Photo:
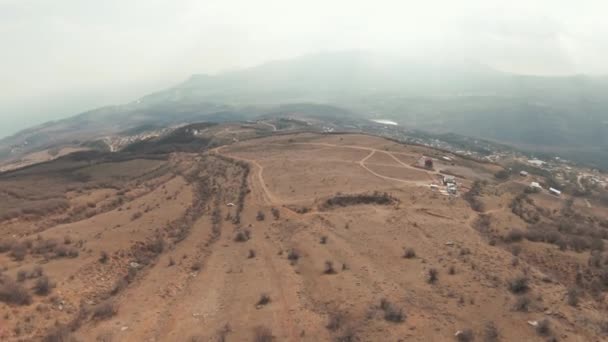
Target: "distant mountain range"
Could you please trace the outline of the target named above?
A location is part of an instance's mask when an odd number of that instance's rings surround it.
[[[323,109],[331,108],[329,115],[390,119],[404,126],[441,133],[450,132],[507,143],[526,150],[551,153],[608,169],[608,78],[583,76],[556,77],[524,76],[505,73],[474,63],[420,61],[383,57],[361,52],[344,52],[306,56],[289,60],[270,62],[256,67],[213,75],[195,75],[181,84],[160,92],[154,93],[128,104],[97,109],[63,120],[48,123],[26,130],[0,141],[0,157],[10,155],[11,147],[27,145],[31,148],[72,140],[112,134],[144,125],[163,125],[199,121],[219,122],[247,119],[286,109],[285,105],[302,104],[323,104],[331,106],[315,108],[322,114]]]

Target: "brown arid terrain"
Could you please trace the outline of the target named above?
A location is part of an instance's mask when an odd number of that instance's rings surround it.
[[[608,341],[608,255],[603,252],[608,232],[608,208],[596,198],[557,197],[529,190],[529,180],[513,175],[499,179],[494,176],[503,166],[475,161],[422,146],[406,145],[369,135],[298,133],[256,137],[255,130],[277,131],[272,124],[222,125],[210,128],[215,141],[204,148],[182,150],[176,145],[162,153],[148,153],[142,146],[124,154],[81,151],[49,161],[0,174],[0,341],[493,341]],[[448,195],[442,182],[444,174],[456,176],[458,195]],[[433,170],[415,166],[422,156],[433,159]],[[543,185],[541,176],[529,176]]]

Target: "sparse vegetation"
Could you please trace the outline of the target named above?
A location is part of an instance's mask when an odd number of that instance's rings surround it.
[[[402,309],[396,307],[386,299],[382,299],[380,303],[380,308],[383,312],[383,316],[386,321],[396,323],[402,323],[405,319],[405,315]]]
[[[536,327],[536,331],[538,335],[542,336],[546,336],[550,334],[551,330],[550,325],[550,323],[548,319],[544,319],[540,321],[539,321]]]
[[[528,278],[522,275],[514,278],[508,281],[508,288],[512,293],[517,294],[524,293],[528,291],[529,287],[529,282]]]
[[[416,257],[416,253],[414,249],[412,248],[406,248],[404,251],[403,259],[404,258],[411,259]]]
[[[255,250],[251,249],[250,249],[248,253],[248,259],[250,259],[255,258],[256,254]]]
[[[326,244],[327,242],[328,237],[326,236],[322,236],[320,239],[320,244]]]
[[[500,336],[500,335],[496,326],[494,322],[490,321],[485,323],[484,328],[484,334],[483,341],[486,342],[495,342],[499,340]]]
[[[326,261],[325,263],[325,267],[323,273],[327,275],[337,274],[335,273],[337,273],[335,269],[334,270],[333,262],[331,261]]]
[[[266,305],[270,303],[271,301],[270,295],[263,293],[260,297],[257,303],[256,302],[256,307],[261,307]]]
[[[571,306],[577,306],[579,302],[579,293],[578,289],[574,288],[569,288],[566,295],[567,303]]]
[[[519,296],[518,298],[517,296],[515,303],[513,307],[513,310],[522,312],[526,312],[529,310],[529,306],[531,302],[530,298],[526,296]]]
[[[271,210],[271,212],[275,220],[278,220],[280,217],[280,213],[279,209],[273,207]]]
[[[298,251],[294,249],[291,249],[288,253],[287,259],[290,261],[292,265],[298,262],[300,255]]]
[[[274,338],[273,339],[272,331],[268,328],[263,326],[259,326],[254,329],[254,342],[272,342]]]
[[[326,200],[321,207],[321,209],[329,209],[336,206],[341,207],[356,205],[367,204],[386,205],[390,205],[399,201],[387,193],[374,192],[370,194],[338,194]]]
[[[256,220],[259,221],[264,221],[265,219],[265,215],[262,211],[258,211],[257,215],[256,216]]]
[[[249,240],[251,235],[250,231],[246,229],[245,230],[241,230],[236,233],[234,240],[236,242],[245,242]]]
[[[461,330],[455,335],[458,342],[469,342],[474,341],[474,334],[472,330],[468,328]]]
[[[53,286],[51,282],[47,276],[42,276],[36,280],[34,287],[34,292],[38,295],[44,296],[48,295],[51,291]]]
[[[105,320],[110,318],[114,316],[117,312],[116,306],[115,305],[112,301],[108,300],[94,306],[92,310],[92,318],[96,320]]]
[[[430,268],[428,271],[427,278],[427,282],[431,284],[434,284],[438,279],[438,273],[437,269],[433,268]]]
[[[6,277],[2,277],[0,280],[0,301],[9,304],[24,305],[28,305],[32,302],[31,296],[27,290],[27,289]]]
[[[107,252],[106,251],[102,251],[100,254],[100,258],[98,259],[100,263],[104,264],[108,262],[109,258],[109,256]]]

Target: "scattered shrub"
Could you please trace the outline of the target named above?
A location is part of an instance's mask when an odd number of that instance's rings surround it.
[[[175,261],[174,261],[173,257],[171,257],[169,258],[168,267],[171,267],[175,265]]]
[[[277,208],[273,208],[272,207],[271,212],[275,220],[278,220],[280,217],[280,212]]]
[[[0,253],[4,253],[9,251],[12,250],[12,249],[14,245],[18,244],[18,243],[15,239],[11,238],[7,239],[4,239],[0,240]]]
[[[328,321],[326,328],[331,331],[335,331],[339,330],[344,320],[344,316],[342,314],[338,313],[330,313]]]
[[[550,327],[550,323],[548,319],[544,319],[540,321],[539,321],[536,327],[536,331],[538,335],[545,336],[549,335],[551,331]]]
[[[133,213],[131,217],[132,222],[133,221],[138,219],[142,217],[142,213],[138,211],[138,212]]]
[[[260,298],[256,304],[256,307],[261,307],[266,305],[270,303],[271,301],[270,297],[269,295],[264,293],[264,294],[261,295]]]
[[[337,273],[334,268],[333,266],[333,262],[331,261],[326,261],[325,264],[325,268],[323,273],[328,275],[335,274]]]
[[[17,273],[17,280],[18,282],[22,282],[26,280],[28,273],[24,270],[19,270]]]
[[[523,293],[529,290],[529,279],[524,276],[518,276],[508,281],[508,287],[511,292],[516,294]]]
[[[202,269],[202,263],[199,261],[194,262],[191,266],[191,270],[194,271],[200,271],[198,270]]]
[[[271,331],[268,327],[259,326],[254,329],[254,342],[272,342],[273,340],[273,336]]]
[[[67,234],[64,238],[64,244],[68,245],[72,243],[72,240],[70,236],[68,235]]]
[[[2,278],[0,285],[0,301],[8,304],[27,305],[31,304],[31,296],[27,290],[22,286],[7,278]]]
[[[249,240],[250,238],[250,231],[248,230],[242,230],[244,231],[239,231],[235,236],[234,241],[237,242],[245,242]]]
[[[414,258],[416,257],[416,253],[414,249],[412,248],[406,248],[404,252],[403,258],[407,258],[409,259]]]
[[[567,303],[571,306],[577,306],[579,302],[579,291],[575,288],[572,288],[568,289],[566,297],[567,299]]]
[[[457,332],[456,336],[456,340],[460,342],[470,342],[474,340],[474,334],[472,330],[467,328],[468,329],[464,329]]]
[[[438,271],[434,268],[432,268],[428,270],[428,273],[427,282],[431,284],[435,283],[438,279]]]
[[[114,303],[108,300],[98,304],[92,309],[92,318],[98,320],[103,320],[108,319],[114,316],[117,312],[116,305],[115,307]]]
[[[45,296],[49,294],[51,292],[52,288],[52,284],[47,276],[42,276],[36,280],[34,287],[34,290],[37,295]]]
[[[515,311],[526,312],[528,311],[531,300],[526,296],[521,296],[517,298],[513,308]]]
[[[515,228],[509,232],[505,238],[505,241],[508,242],[518,242],[522,240],[524,236],[524,232],[519,229]]]
[[[300,256],[298,251],[294,249],[291,249],[288,254],[287,258],[290,260],[291,264],[295,264],[299,260]]]
[[[500,336],[498,330],[495,325],[494,322],[490,321],[485,324],[484,329],[484,342],[493,342],[498,341]]]
[[[456,273],[455,267],[454,266],[450,266],[448,270],[448,274],[453,275]]]
[[[36,265],[28,275],[29,278],[37,278],[43,275],[44,272],[42,268],[43,267],[37,266]]]
[[[248,258],[250,259],[255,258],[256,254],[256,252],[252,249],[250,249],[248,254]]]
[[[20,261],[24,260],[27,253],[27,248],[25,244],[21,243],[17,243],[12,246],[11,251],[11,255],[16,261]]]
[[[258,211],[257,215],[256,216],[256,220],[259,221],[264,221],[265,219],[265,215],[262,211]]]
[[[327,242],[328,237],[326,236],[322,236],[320,239],[320,244],[326,244]]]
[[[102,251],[100,254],[100,258],[98,259],[100,263],[105,264],[109,259],[108,253],[106,251]]]
[[[382,299],[380,303],[380,308],[383,312],[383,316],[385,320],[390,322],[397,323],[402,323],[405,319],[405,315],[402,309],[396,307],[386,299]]]

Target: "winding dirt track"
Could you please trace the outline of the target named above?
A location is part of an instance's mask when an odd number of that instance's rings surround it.
[[[353,145],[339,145],[324,143],[292,143],[298,145],[307,145],[340,148],[346,148],[366,151],[370,151],[368,155],[357,162],[360,167],[375,176],[385,180],[397,182],[404,184],[416,186],[428,187],[430,182],[435,180],[434,176],[441,175],[437,172],[420,169],[404,163],[391,153],[386,151],[368,147]],[[391,177],[383,175],[371,169],[366,165],[366,161],[376,153],[382,153],[387,155],[393,159],[398,163],[400,167],[413,170],[419,172],[423,172],[429,177],[429,181],[425,181],[409,180]],[[257,182],[263,191],[263,198],[265,203],[269,205],[278,205],[286,203],[271,192],[267,186],[263,176],[264,167],[255,159],[249,159],[220,151],[226,146],[222,146],[210,151],[216,153],[238,160],[244,161],[253,164],[256,169]]]

